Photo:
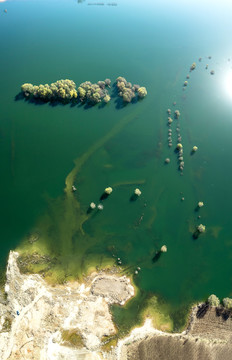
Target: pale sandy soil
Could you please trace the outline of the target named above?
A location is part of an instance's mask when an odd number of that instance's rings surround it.
[[[17,263],[18,253],[10,252],[7,270],[7,279],[5,287],[6,299],[0,301],[0,360],[11,360],[98,360],[102,359],[113,360],[226,360],[232,360],[232,322],[231,315],[222,309],[208,308],[203,311],[196,306],[191,313],[191,319],[188,329],[180,334],[172,334],[159,331],[153,328],[151,319],[147,319],[142,327],[134,329],[126,338],[120,340],[116,347],[111,347],[108,353],[102,352],[102,345],[106,339],[117,332],[109,310],[109,305],[113,303],[122,305],[134,295],[134,289],[127,277],[104,272],[92,274],[83,284],[76,282],[53,286],[49,285],[38,275],[24,275],[20,273]],[[69,337],[64,338],[64,334],[75,334],[76,344],[72,342]]]
[[[201,313],[201,316],[197,316],[200,305],[193,308],[191,315],[191,320],[187,330],[180,334],[170,334],[158,331],[153,329],[149,320],[145,323],[144,330],[139,331],[139,328],[127,338],[121,341],[120,348],[117,359],[124,360],[232,360],[232,319],[224,309],[217,309],[214,307],[208,308],[206,312]]]
[[[84,285],[74,282],[64,285],[50,286],[38,275],[26,275],[20,274],[17,264],[18,253],[10,252],[7,270],[7,281],[5,287],[7,298],[6,305],[0,304],[1,325],[0,330],[0,360],[15,359],[44,359],[48,360],[65,359],[100,359],[101,339],[116,333],[109,310],[109,303],[123,304],[134,295],[134,288],[130,285],[130,280],[123,276],[104,274],[92,274]],[[79,349],[65,346],[61,336],[64,331],[72,331],[78,334],[81,341]],[[11,327],[5,325],[11,322]]]

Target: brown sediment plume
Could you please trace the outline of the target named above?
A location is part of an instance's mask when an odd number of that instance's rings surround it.
[[[14,177],[15,173],[15,170],[14,166],[15,158],[15,144],[14,137],[12,134],[11,145],[11,172]]]
[[[145,178],[140,180],[125,181],[114,183],[112,186],[114,187],[112,188],[125,186],[138,185],[145,184],[146,182]]]
[[[41,230],[41,235],[39,241],[32,244],[29,244],[26,238],[17,249],[22,255],[36,253],[50,255],[52,259],[56,257],[56,264],[51,264],[50,268],[39,269],[43,272],[44,277],[48,278],[55,282],[57,281],[57,277],[59,277],[59,282],[64,280],[66,276],[82,276],[81,274],[86,271],[85,267],[88,261],[90,265],[94,263],[94,256],[85,263],[86,258],[85,254],[88,248],[90,242],[95,242],[99,240],[93,239],[90,235],[85,233],[83,229],[83,225],[89,218],[93,216],[94,212],[88,212],[87,209],[83,210],[78,199],[79,194],[78,189],[74,192],[72,191],[74,183],[82,167],[96,151],[97,151],[108,141],[117,134],[131,121],[138,115],[138,111],[134,111],[120,120],[109,132],[97,141],[81,156],[74,160],[74,166],[66,178],[65,183],[64,195],[54,199],[47,198],[48,207],[46,212],[39,219],[35,227]],[[39,268],[34,265],[31,268],[31,272],[37,272]],[[107,258],[103,262],[113,263],[113,259]],[[75,252],[75,257],[71,258]],[[91,254],[87,256],[91,257]]]
[[[157,215],[157,209],[154,204],[158,204],[161,197],[165,191],[165,187],[163,187],[158,190],[160,191],[158,191],[155,199],[153,199],[153,203],[151,207],[152,211],[152,215],[150,217],[145,223],[145,227],[149,229],[152,227],[156,219]]]
[[[157,208],[153,205],[152,207],[151,205],[152,215],[148,220],[145,225],[146,225],[147,228],[151,228],[153,224],[154,223],[157,216]]]
[[[122,128],[134,118],[134,114],[132,113],[126,117],[116,124],[114,128],[108,133],[104,136],[98,141],[89,148],[87,152],[86,152],[80,157],[79,157],[73,161],[75,165],[71,172],[70,172],[66,178],[65,183],[65,189],[64,189],[68,197],[71,193],[72,195],[71,188],[75,180],[76,176],[78,172],[86,161],[101,147],[114,136],[122,130]]]
[[[212,226],[210,227],[209,228],[209,232],[214,238],[218,238],[219,234],[223,228],[224,227],[218,226]]]

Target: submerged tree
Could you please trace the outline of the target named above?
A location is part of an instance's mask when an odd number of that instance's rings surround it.
[[[96,83],[91,83],[90,81],[86,81],[82,83],[77,87],[74,81],[67,79],[62,79],[55,82],[56,83],[46,84],[34,85],[30,83],[26,83],[21,86],[21,90],[26,98],[32,98],[39,99],[43,101],[59,101],[64,102],[73,101],[77,99],[82,102],[86,102],[92,105],[102,102],[108,103],[111,99],[110,95],[108,94],[107,87],[110,87],[111,81],[110,79],[101,80]],[[124,78],[119,76],[116,80],[116,84],[119,92],[119,96],[123,97],[123,101],[127,103],[131,102],[133,98],[135,98],[137,92],[139,98],[144,98],[147,94],[146,88],[138,85],[133,85]]]
[[[105,81],[99,81],[98,84],[92,84],[91,82],[87,81],[83,83],[76,89],[76,85],[74,81],[67,79],[63,80],[59,80],[54,83],[36,86],[29,83],[26,83],[21,86],[21,89],[25,96],[26,97],[32,97],[46,101],[55,101],[53,100],[62,101],[70,101],[78,98],[81,101],[87,101],[92,104],[95,104],[103,100],[106,102],[110,101],[110,96],[105,88],[106,84]],[[107,84],[110,84],[110,79],[107,79]]]
[[[34,86],[31,84],[27,83],[22,85],[21,89],[25,96],[28,97],[32,96],[35,98],[43,100],[43,101],[62,100],[66,99],[69,100],[77,98],[76,84],[71,80],[67,79],[63,80],[59,80],[49,85],[47,84],[43,85],[41,84],[38,86]]]
[[[162,254],[167,252],[167,247],[168,246],[164,245],[159,249],[161,250],[156,251],[156,252],[153,258],[152,259],[153,263],[154,262],[158,261]]]
[[[206,226],[202,224],[201,224],[197,226],[195,231],[193,235],[193,238],[196,239],[198,238],[200,234],[204,233],[206,230]]]
[[[147,94],[147,91],[145,87],[140,87],[138,90],[138,95],[140,98],[144,98]]]
[[[190,68],[190,71],[194,70],[196,68],[196,64],[197,63],[193,62]]]
[[[139,98],[143,98],[147,95],[147,91],[145,87],[141,87],[138,85],[133,85],[129,82],[123,77],[119,76],[116,80],[116,85],[118,89],[118,93],[121,98],[122,96],[123,101],[127,103],[131,102],[136,96],[137,93],[138,97]]]
[[[107,103],[111,100],[111,97],[109,95],[105,95],[103,99],[104,102]]]
[[[110,79],[105,79],[105,81],[104,81],[106,86],[110,87],[111,81]]]

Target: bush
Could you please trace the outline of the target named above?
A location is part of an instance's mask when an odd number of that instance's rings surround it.
[[[213,294],[209,296],[208,301],[209,305],[212,306],[217,306],[215,307],[219,306],[220,302],[219,298],[215,295]]]
[[[228,298],[224,298],[223,300],[223,304],[226,309],[231,310],[232,308],[232,299],[227,297]]]

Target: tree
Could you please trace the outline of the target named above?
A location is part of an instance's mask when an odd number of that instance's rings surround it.
[[[220,302],[219,298],[215,295],[213,294],[209,296],[208,301],[209,305],[212,306],[217,306],[215,307],[219,306]]]

